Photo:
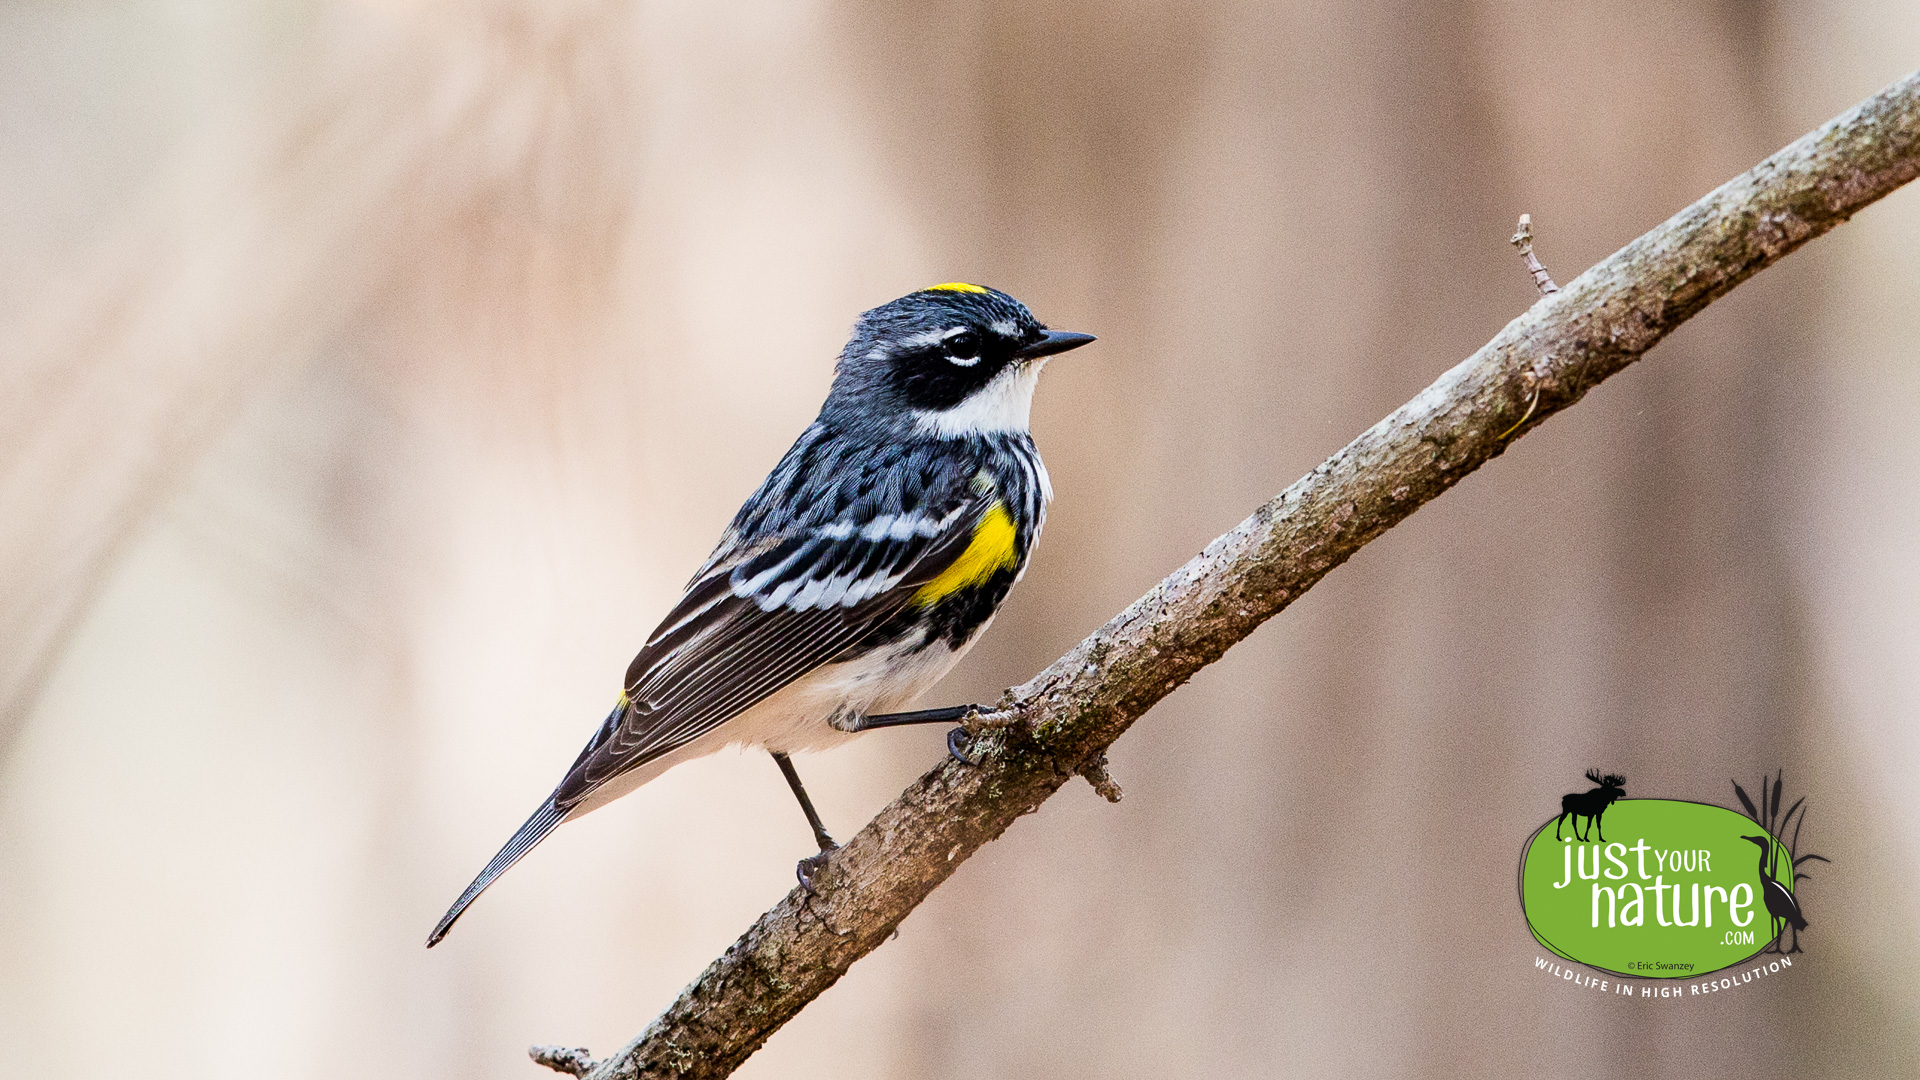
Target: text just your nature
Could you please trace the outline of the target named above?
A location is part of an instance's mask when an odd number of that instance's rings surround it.
[[[1753,888],[1743,881],[1729,888],[1708,884],[1702,892],[1702,881],[1681,881],[1678,875],[1711,873],[1711,852],[1704,849],[1658,849],[1649,847],[1644,837],[1631,847],[1622,843],[1584,844],[1567,837],[1563,851],[1563,876],[1554,889],[1574,887],[1576,879],[1591,881],[1591,927],[1600,929],[1604,897],[1606,928],[1645,926],[1650,893],[1653,918],[1659,926],[1699,926],[1704,917],[1706,927],[1713,927],[1716,905],[1725,908],[1724,922],[1743,929],[1755,921]],[[1653,863],[1653,873],[1648,873],[1649,854]],[[1602,884],[1603,879],[1620,883],[1616,885]],[[1682,897],[1687,899],[1684,919]]]

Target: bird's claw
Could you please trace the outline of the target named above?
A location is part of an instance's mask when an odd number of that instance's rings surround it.
[[[955,727],[949,731],[946,741],[948,750],[953,759],[965,765],[977,767],[980,763],[980,759],[968,755],[963,748],[970,736],[964,727]]]
[[[831,855],[839,849],[837,844],[824,848],[815,855],[799,860],[796,865],[796,877],[800,886],[808,896],[815,895],[814,877],[826,864]]]

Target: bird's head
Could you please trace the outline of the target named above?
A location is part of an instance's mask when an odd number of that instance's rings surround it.
[[[996,290],[956,281],[924,289],[863,313],[839,359],[834,385],[821,418],[850,426],[951,437],[1026,430],[1034,387],[1047,358],[1095,340],[1089,335],[1047,330],[1020,301]]]

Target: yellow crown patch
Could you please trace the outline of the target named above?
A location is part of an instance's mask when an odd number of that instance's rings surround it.
[[[947,282],[928,287],[921,291],[939,291],[984,294],[991,291],[981,286],[963,282]]]

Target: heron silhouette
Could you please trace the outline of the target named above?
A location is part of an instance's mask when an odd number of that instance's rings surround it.
[[[1799,952],[1798,931],[1808,925],[1792,893],[1769,873],[1769,863],[1774,841],[1770,837],[1754,836],[1741,837],[1756,844],[1761,849],[1758,864],[1759,886],[1765,906],[1771,917],[1774,949],[1779,950],[1779,939],[1784,932],[1784,924],[1793,927],[1793,946],[1784,952]]]
[[[1743,837],[1762,846],[1760,861],[1761,891],[1769,911],[1776,919],[1789,918],[1795,928],[1791,950],[1782,950],[1777,931],[1770,950],[1777,952],[1799,952],[1798,932],[1807,925],[1795,895],[1802,881],[1810,879],[1810,875],[1798,869],[1801,865],[1813,861],[1830,863],[1823,855],[1798,852],[1800,833],[1806,819],[1806,798],[1799,798],[1782,816],[1783,770],[1770,777],[1764,775],[1758,789],[1760,798],[1758,807],[1737,781],[1731,784],[1745,814],[1764,829],[1763,838]],[[1775,861],[1776,851],[1786,857],[1791,875],[1790,885],[1780,886],[1768,873],[1769,866]],[[1772,840],[1778,847],[1769,846],[1768,838],[1786,838],[1788,824],[1793,825],[1790,842],[1785,839]],[[1777,904],[1783,904],[1794,914],[1787,916]],[[1777,901],[1773,894],[1777,891],[1781,895]]]

